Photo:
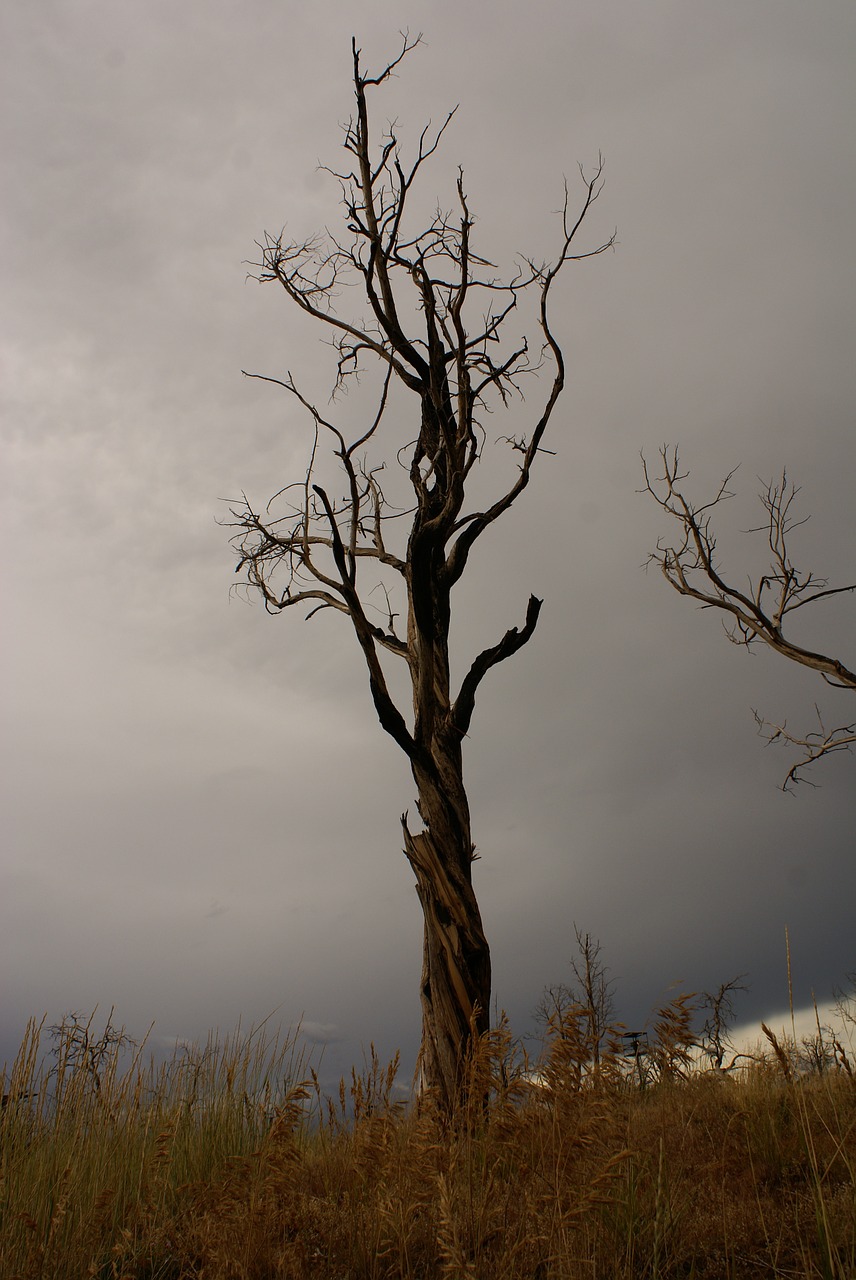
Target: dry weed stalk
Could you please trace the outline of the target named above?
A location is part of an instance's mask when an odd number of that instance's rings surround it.
[[[786,1081],[792,1084],[794,1077],[793,1065],[787,1052],[775,1034],[763,1021],[761,1025],[762,1031],[772,1048]]]
[[[698,1041],[693,1029],[696,993],[686,993],[676,997],[667,1005],[658,1010],[653,1028],[653,1042],[650,1053],[661,1081],[686,1079],[693,1062],[693,1055],[698,1046]]]
[[[449,1188],[448,1177],[442,1173],[437,1177],[438,1199],[438,1212],[437,1245],[441,1262],[442,1274],[453,1280],[480,1280],[460,1238],[459,1229],[459,1215]]]

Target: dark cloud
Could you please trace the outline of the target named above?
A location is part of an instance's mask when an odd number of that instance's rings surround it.
[[[276,1015],[325,1048],[325,1070],[347,1065],[367,1043],[413,1055],[418,1028],[419,910],[400,844],[399,814],[414,802],[406,768],[375,723],[358,655],[338,617],[269,619],[236,596],[222,498],[264,498],[303,470],[307,423],[269,387],[242,380],[239,370],[298,374],[309,395],[327,404],[331,353],[274,292],[245,279],[263,229],[308,233],[335,217],[336,189],[315,166],[334,159],[349,106],[349,36],[337,4],[288,13],[269,3],[95,4],[18,7],[7,16],[4,378],[6,670],[4,967],[3,1057],[32,1013],[115,1005],[122,1022],[181,1040]],[[852,66],[856,20],[851,4],[728,0],[703,10],[676,2],[495,5],[490,26],[445,0],[431,7],[363,5],[359,39],[374,66],[396,49],[399,25],[427,36],[378,106],[406,135],[461,101],[425,201],[449,194],[459,161],[490,254],[549,253],[563,178],[605,151],[608,181],[591,235],[620,231],[618,251],[574,271],[557,298],[556,324],[569,356],[570,383],[545,462],[521,505],[476,556],[457,597],[456,665],[521,619],[530,589],[547,601],[532,645],[484,682],[468,745],[481,903],[494,954],[497,1001],[523,1029],[545,983],[566,979],[575,921],[602,939],[624,1016],[637,1022],[675,979],[702,990],[747,972],[746,1020],[787,1007],[784,930],[789,927],[797,1001],[824,1000],[853,964],[853,759],[837,758],[793,800],[776,791],[788,759],[755,737],[751,707],[799,726],[840,707],[840,696],[771,657],[729,648],[714,617],[696,612],[641,566],[662,529],[656,508],[640,495],[639,450],[678,440],[700,495],[740,462],[738,496],[722,512],[721,555],[735,577],[763,563],[763,544],[740,533],[757,522],[757,481],[789,468],[814,519],[800,531],[808,564],[840,581],[852,579],[854,259],[848,250],[856,173]],[[805,643],[852,635],[852,602],[838,600],[804,630]],[[334,408],[353,423],[363,403],[356,394]]]

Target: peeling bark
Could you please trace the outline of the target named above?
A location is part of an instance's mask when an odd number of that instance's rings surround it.
[[[462,1096],[462,1069],[471,1035],[488,1031],[491,984],[490,954],[470,876],[462,869],[460,857],[450,858],[447,850],[440,850],[428,829],[415,834],[410,832],[405,815],[402,819],[405,852],[416,877],[416,886],[424,918],[423,963],[420,986],[422,1014],[422,1038],[418,1071],[423,1082],[438,1092],[441,1105],[447,1110]]]

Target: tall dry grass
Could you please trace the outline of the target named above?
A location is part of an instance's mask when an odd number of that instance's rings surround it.
[[[95,1277],[113,1280],[364,1280],[448,1278],[452,1280],[574,1280],[581,1278],[744,1280],[775,1276],[852,1280],[856,1273],[856,1087],[848,1054],[826,1056],[826,1069],[807,1074],[793,1044],[771,1036],[767,1051],[736,1074],[703,1071],[692,1051],[691,1004],[685,996],[656,1013],[645,1063],[625,1058],[617,1030],[595,1062],[587,1039],[585,1011],[571,1006],[555,1013],[538,1064],[529,1065],[504,1022],[478,1045],[468,1066],[470,1104],[451,1120],[436,1113],[429,1095],[404,1106],[395,1096],[396,1065],[371,1060],[328,1099],[291,1044],[267,1040],[262,1032],[179,1054],[160,1068],[114,1044],[99,1059],[96,1073],[77,1047],[46,1060],[43,1029],[32,1026],[4,1086],[0,1199],[0,1277],[32,1280]]]

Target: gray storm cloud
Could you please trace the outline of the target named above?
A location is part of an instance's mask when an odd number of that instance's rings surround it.
[[[557,296],[555,326],[569,360],[568,392],[526,499],[476,557],[457,595],[456,663],[518,622],[530,590],[546,601],[532,645],[484,682],[467,747],[481,905],[494,960],[496,1000],[524,1031],[544,984],[567,979],[574,921],[601,938],[622,1014],[636,1022],[675,980],[700,990],[747,972],[746,1020],[785,1005],[784,928],[789,927],[798,1002],[825,999],[854,967],[854,759],[840,756],[792,800],[776,790],[788,759],[756,738],[750,708],[800,724],[841,704],[808,673],[727,646],[716,618],[694,610],[641,568],[663,525],[642,495],[639,453],[678,441],[700,495],[739,462],[738,495],[722,514],[720,553],[736,575],[763,562],[763,544],[740,533],[757,522],[757,484],[788,467],[812,521],[799,532],[806,565],[839,582],[853,580],[854,258],[849,244],[856,177],[853,5],[756,1],[493,5],[491,24],[458,5],[366,5],[351,17],[328,1],[288,14],[262,2],[16,6],[6,14],[3,357],[5,674],[2,1052],[9,1055],[29,1014],[114,1005],[126,1026],[193,1040],[277,1010],[346,1064],[368,1043],[412,1053],[418,1032],[419,910],[400,843],[399,814],[414,802],[407,769],[376,723],[355,645],[338,618],[269,618],[236,595],[224,500],[246,493],[259,503],[302,472],[310,436],[295,406],[239,372],[294,373],[320,403],[332,387],[332,353],[282,298],[245,278],[263,230],[306,234],[337,219],[337,187],[316,164],[339,164],[340,124],[349,114],[351,21],[370,66],[383,63],[406,25],[426,37],[377,107],[412,142],[424,122],[461,103],[422,195],[449,201],[458,162],[490,256],[548,252],[564,176],[606,154],[599,229],[618,227],[618,251],[574,271]],[[841,650],[852,637],[852,600],[832,600],[815,626]],[[357,415],[358,398],[333,408]]]

